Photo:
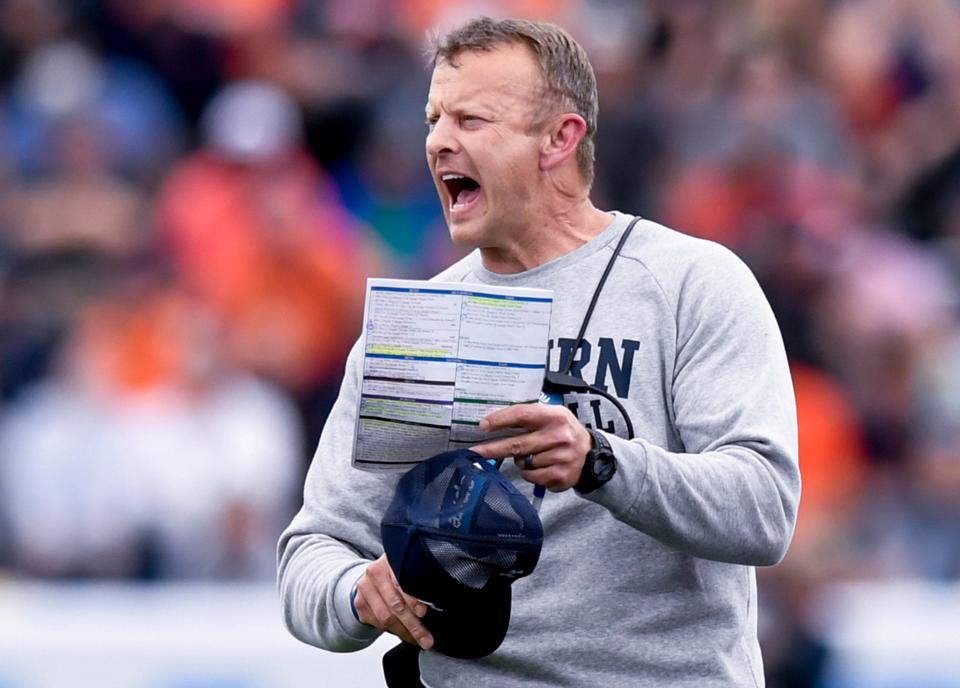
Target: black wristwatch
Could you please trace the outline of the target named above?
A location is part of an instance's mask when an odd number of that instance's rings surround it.
[[[578,482],[574,485],[574,489],[581,494],[587,494],[597,489],[609,481],[616,474],[617,463],[611,446],[604,434],[592,429],[587,429],[592,437],[592,448],[587,452],[585,462]]]

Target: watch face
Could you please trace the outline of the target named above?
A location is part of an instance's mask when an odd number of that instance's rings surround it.
[[[594,445],[587,455],[583,474],[579,483],[576,487],[581,493],[588,493],[600,487],[611,479],[616,471],[616,461],[609,443],[603,435],[591,430]]]
[[[601,453],[596,455],[592,464],[592,472],[597,479],[602,483],[609,481],[614,475],[616,468],[614,457],[611,454]]]

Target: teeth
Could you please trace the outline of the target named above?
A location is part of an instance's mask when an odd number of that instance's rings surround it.
[[[450,173],[451,174],[446,174],[441,177],[442,181],[446,181],[458,179],[462,179],[466,178],[462,175]]]

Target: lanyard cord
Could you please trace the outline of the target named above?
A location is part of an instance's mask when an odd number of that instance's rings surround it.
[[[613,266],[631,232],[636,224],[641,218],[636,216],[625,229],[607,264],[603,273],[593,293],[590,303],[586,312],[566,366],[560,373],[568,374],[573,364],[574,357],[581,345],[589,322],[604,285]]]
[[[634,430],[628,414],[618,399],[612,395],[570,374],[575,356],[581,345],[589,322],[604,285],[610,272],[626,241],[640,217],[635,217],[625,229],[606,266],[594,291],[566,365],[560,372],[547,371],[543,387],[546,392],[561,393],[565,391],[592,393],[603,397],[609,401],[618,409],[622,416],[628,432],[628,439],[634,439]]]

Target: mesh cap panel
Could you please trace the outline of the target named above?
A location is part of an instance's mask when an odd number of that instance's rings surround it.
[[[516,551],[487,545],[475,545],[455,544],[441,539],[424,536],[422,539],[427,548],[448,575],[471,588],[478,589],[486,586],[494,572],[511,570],[515,567],[518,557]]]

